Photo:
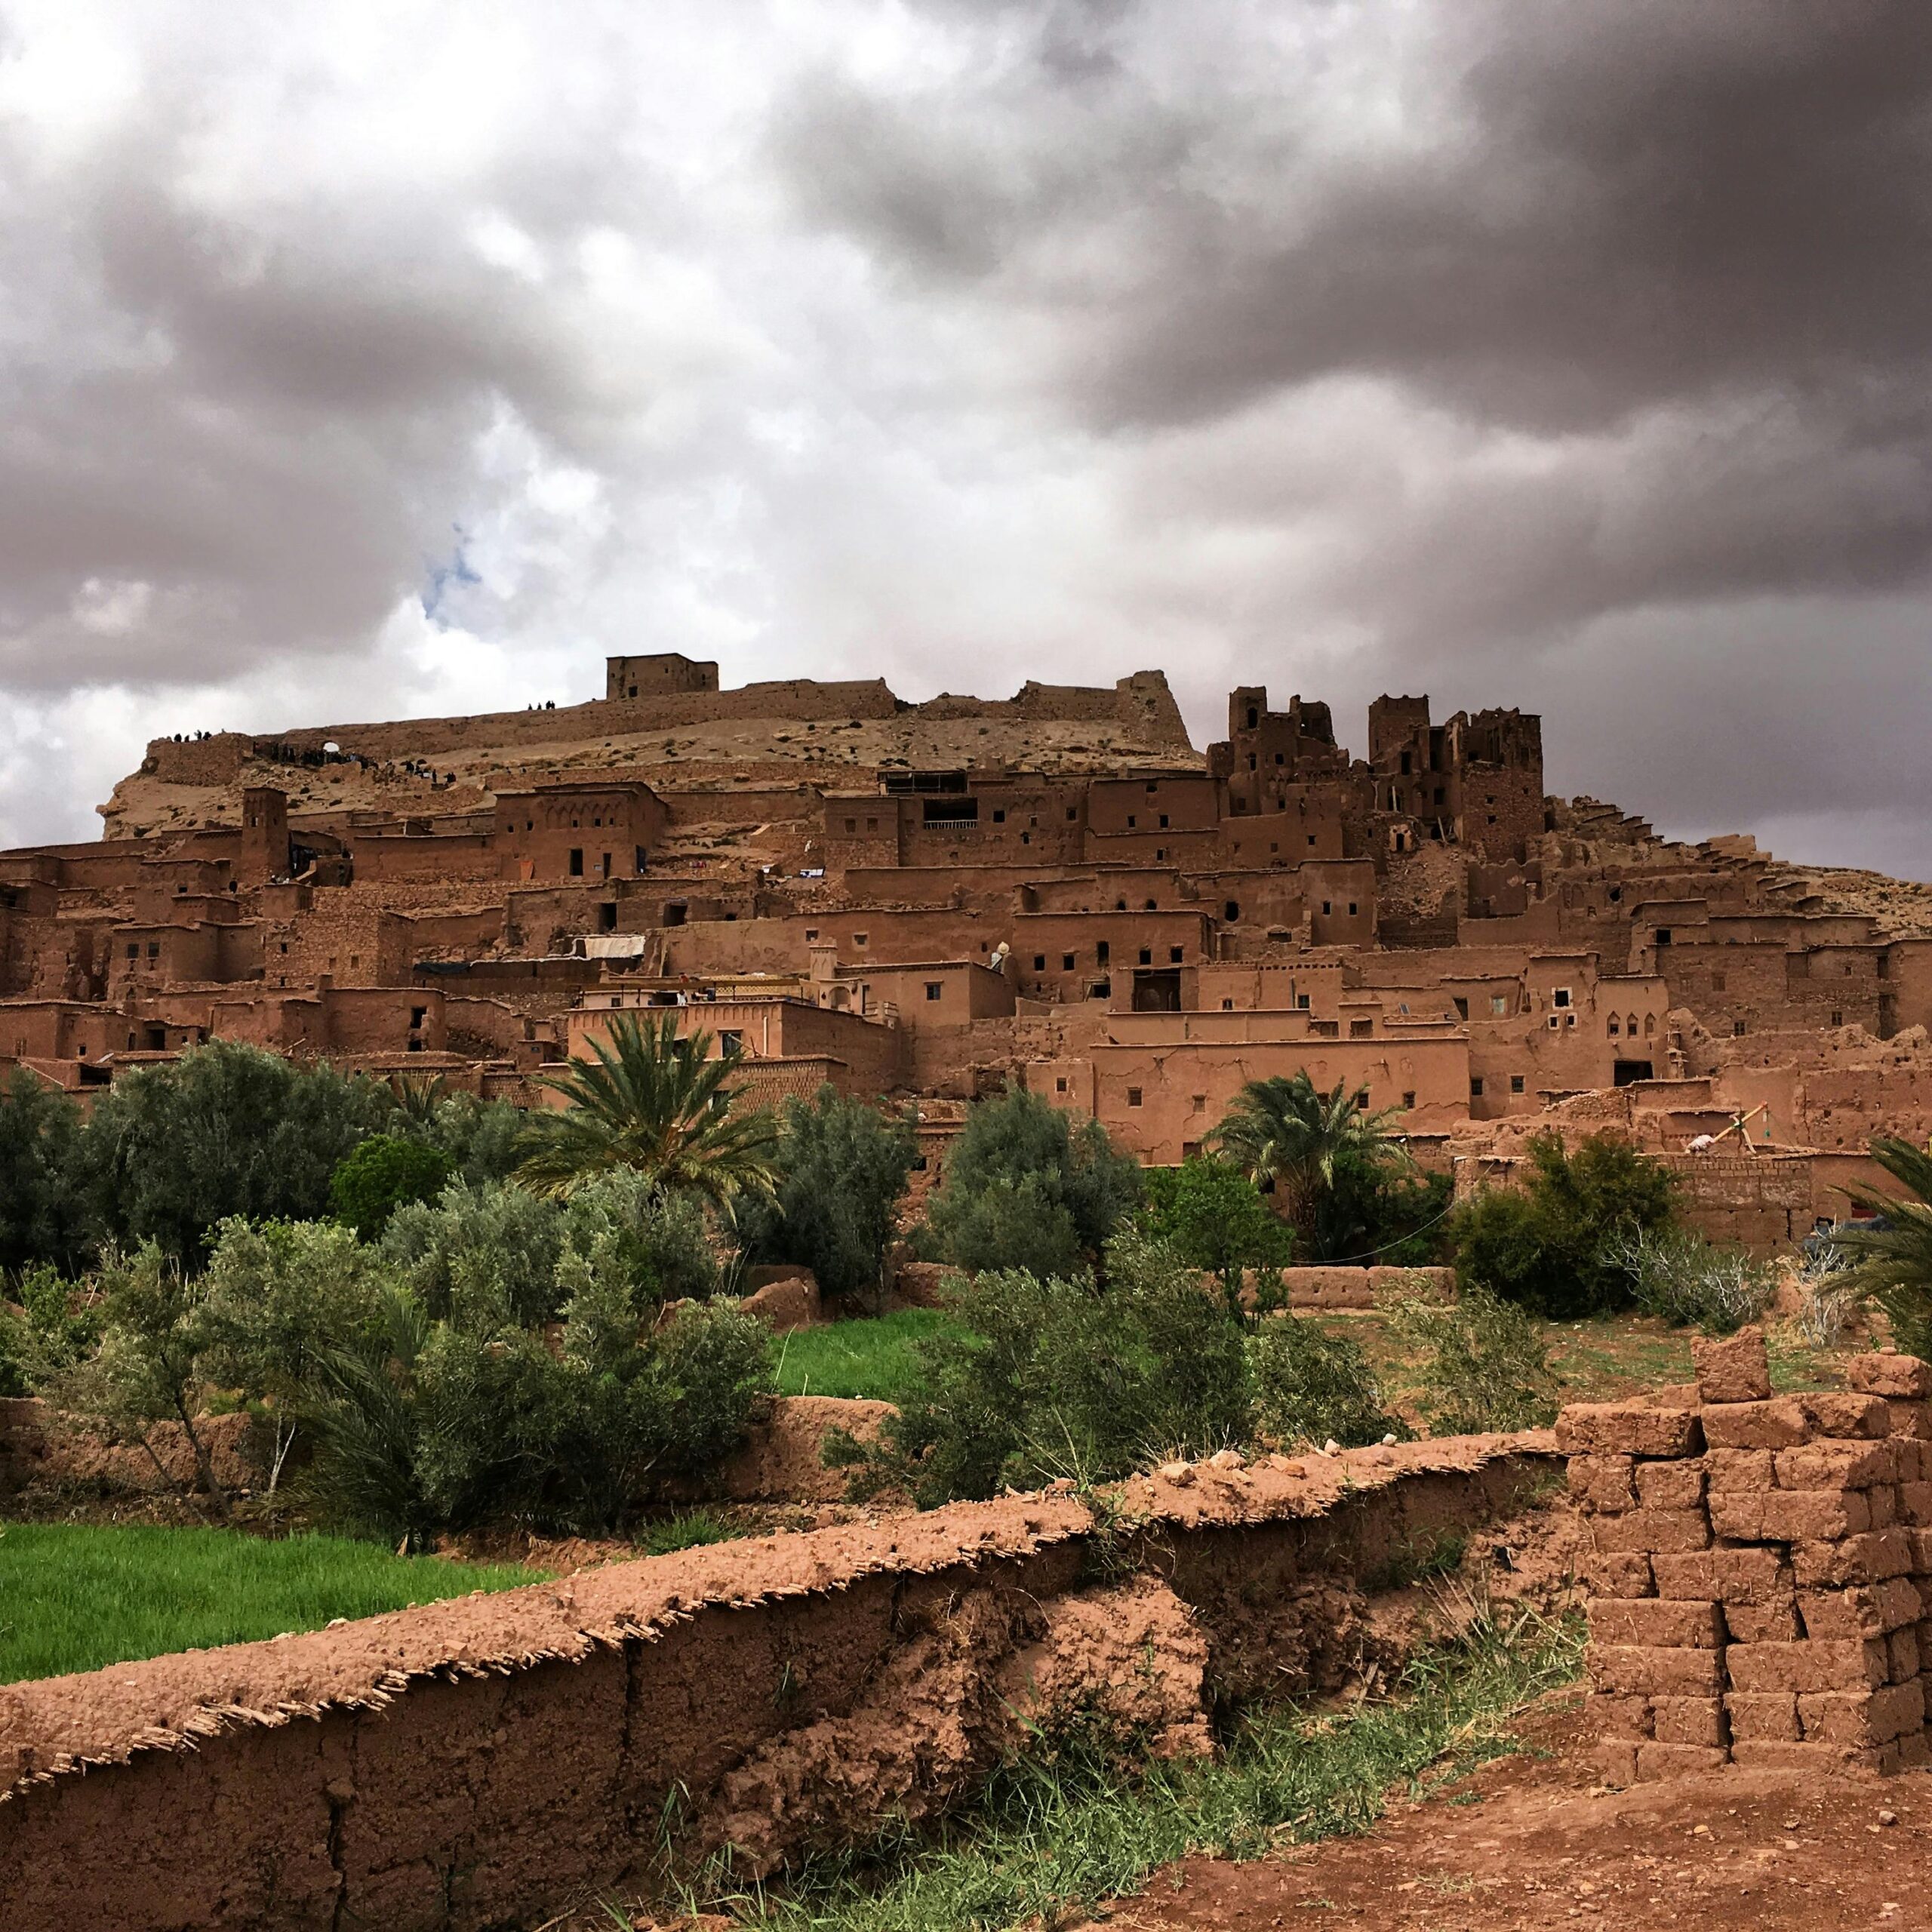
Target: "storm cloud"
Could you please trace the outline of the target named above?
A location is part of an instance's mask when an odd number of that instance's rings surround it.
[[[1914,0],[1269,0],[1269,4],[789,5],[207,8],[0,3],[0,841],[89,836],[93,805],[154,732],[481,708],[593,694],[605,651],[672,648],[721,659],[726,678],[882,672],[906,696],[1167,668],[1204,743],[1235,681],[1327,698],[1358,749],[1363,707],[1383,688],[1543,711],[1552,789],[1611,797],[1680,835],[1750,829],[1787,856],[1931,875],[1932,14]]]

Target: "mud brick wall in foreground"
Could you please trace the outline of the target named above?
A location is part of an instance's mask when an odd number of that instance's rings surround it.
[[[461,1932],[537,1924],[587,1893],[694,1865],[730,1844],[745,1876],[770,1872],[806,1849],[866,1841],[893,1817],[916,1823],[964,1798],[999,1755],[1059,1715],[1094,1708],[1177,1752],[1205,1748],[1210,1709],[1223,1697],[1337,1690],[1378,1654],[1363,1583],[1439,1537],[1509,1514],[1561,1472],[1553,1436],[1464,1438],[1247,1465],[1232,1454],[1122,1484],[1104,1527],[1070,1494],[1041,1494],[691,1551],[268,1642],[180,1655],[0,1690],[0,1927],[5,1932]]]
[[[1772,1396],[1761,1334],[1754,1331],[1697,1348],[1697,1386],[1680,1398],[1572,1407],[1559,1420],[1573,1497],[1592,1524],[1589,1673],[1601,1762],[1613,1783],[1650,1780],[1724,1766],[1789,1767],[1854,1761],[1888,1772],[1932,1763],[1927,1723],[1932,1643],[1932,1367],[1900,1354],[1864,1355],[1848,1364],[1849,1390]]]

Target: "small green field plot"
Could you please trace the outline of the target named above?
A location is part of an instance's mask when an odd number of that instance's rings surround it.
[[[900,1401],[912,1378],[915,1367],[915,1343],[923,1338],[950,1331],[955,1324],[941,1311],[907,1308],[877,1318],[854,1319],[792,1332],[779,1340],[777,1382],[780,1393]]]
[[[428,1601],[543,1580],[544,1572],[515,1567],[469,1564],[436,1558],[399,1558],[377,1544],[315,1535],[272,1541],[218,1529],[11,1524],[0,1525],[0,1683],[60,1675],[183,1651],[269,1638]]]

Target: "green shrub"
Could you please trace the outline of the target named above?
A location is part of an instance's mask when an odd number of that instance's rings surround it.
[[[1148,1198],[1141,1219],[1149,1235],[1168,1245],[1192,1266],[1216,1275],[1230,1309],[1240,1312],[1244,1276],[1251,1270],[1256,1275],[1255,1312],[1280,1304],[1278,1271],[1291,1259],[1294,1235],[1275,1214],[1254,1183],[1235,1166],[1220,1159],[1194,1156],[1177,1168],[1149,1169],[1143,1177]],[[1275,1270],[1276,1291],[1270,1294],[1263,1276]]]
[[[746,1256],[755,1260],[795,1263],[811,1268],[821,1288],[829,1294],[847,1294],[879,1289],[886,1253],[895,1236],[897,1213],[917,1152],[917,1136],[909,1120],[888,1118],[868,1102],[842,1097],[828,1084],[809,1103],[794,1096],[786,1100],[776,1157],[776,1188],[773,1196],[749,1195],[737,1204],[736,1225]]]
[[[87,1358],[99,1341],[102,1318],[100,1294],[91,1284],[69,1283],[52,1264],[43,1262],[24,1267],[17,1281],[18,1314],[0,1304],[0,1395],[24,1396],[68,1374]]]
[[[1407,1428],[1383,1408],[1376,1381],[1364,1352],[1351,1338],[1325,1330],[1315,1320],[1285,1315],[1264,1321],[1248,1342],[1249,1365],[1254,1395],[1256,1427],[1263,1438],[1277,1447],[1324,1444],[1331,1438],[1346,1447],[1378,1442],[1390,1432],[1406,1436]]]
[[[1761,1318],[1770,1306],[1777,1291],[1774,1272],[1740,1251],[1719,1247],[1689,1230],[1669,1229],[1660,1233],[1636,1232],[1607,1244],[1606,1252],[1630,1277],[1635,1303],[1643,1311],[1676,1326],[1695,1326],[1712,1335],[1727,1335]]]
[[[1448,1211],[1454,1183],[1447,1173],[1420,1172],[1387,1158],[1369,1158],[1350,1150],[1337,1156],[1330,1187],[1318,1197],[1312,1220],[1310,1252],[1315,1260],[1353,1260],[1389,1266],[1428,1266],[1446,1248],[1448,1240]]]
[[[381,1241],[382,1255],[433,1321],[450,1318],[461,1311],[465,1318],[531,1324],[549,1319],[559,1304],[555,1276],[565,1241],[562,1210],[555,1204],[512,1186],[460,1182],[451,1185],[435,1202],[408,1203],[395,1213]]]
[[[47,1261],[69,1269],[78,1269],[88,1245],[90,1211],[86,1177],[82,1159],[83,1124],[79,1108],[68,1095],[45,1084],[24,1067],[16,1067],[0,1088],[0,1275]]]
[[[1420,1295],[1394,1295],[1380,1303],[1393,1338],[1420,1358],[1414,1372],[1418,1389],[1418,1404],[1434,1435],[1515,1430],[1542,1426],[1555,1420],[1556,1382],[1539,1325],[1524,1311],[1473,1284],[1463,1287],[1453,1303]]]
[[[134,1069],[98,1097],[83,1140],[99,1224],[110,1240],[131,1247],[152,1240],[171,1259],[198,1266],[215,1225],[237,1214],[253,1220],[321,1219],[330,1211],[330,1183],[337,1166],[361,1140],[389,1122],[395,1105],[388,1089],[363,1077],[346,1078],[325,1066],[306,1069],[275,1054],[232,1041],[218,1041],[186,1051],[175,1063]]]
[[[1008,1484],[1027,1487],[1063,1475],[1084,1484],[1118,1476],[1161,1454],[1204,1454],[1247,1437],[1252,1414],[1241,1331],[1189,1266],[1170,1251],[1136,1236],[1121,1236],[1111,1247],[1105,1286],[1088,1277],[1044,1278],[1021,1270],[989,1272],[962,1287],[948,1310],[955,1327],[918,1341],[916,1380],[886,1430],[887,1452],[869,1459],[868,1480],[903,1483],[923,1507],[961,1497],[989,1497]]]
[[[1451,1224],[1459,1284],[1479,1287],[1551,1320],[1575,1319],[1629,1306],[1633,1296],[1630,1275],[1617,1261],[1618,1244],[1638,1233],[1663,1232],[1673,1223],[1675,1182],[1669,1171],[1612,1135],[1592,1135],[1569,1149],[1554,1133],[1541,1133],[1528,1143],[1530,1169],[1524,1188],[1487,1189],[1457,1211]]]
[[[434,1201],[451,1177],[454,1164],[446,1153],[422,1143],[388,1134],[377,1134],[362,1141],[337,1166],[331,1181],[331,1201],[335,1218],[368,1241],[378,1238],[398,1208],[409,1202]]]
[[[1019,1269],[1038,1274],[1069,1273],[1088,1256],[1097,1256],[1141,1198],[1140,1169],[1132,1157],[1116,1152],[1100,1123],[1089,1120],[1075,1129],[1067,1115],[1023,1089],[1014,1088],[999,1100],[980,1102],[969,1109],[964,1128],[946,1158],[942,1182],[928,1208],[928,1226],[941,1257],[967,1269]]]

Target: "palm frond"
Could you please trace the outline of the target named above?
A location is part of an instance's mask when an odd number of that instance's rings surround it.
[[[674,1014],[645,1021],[624,1013],[614,1018],[609,1041],[590,1041],[590,1057],[541,1083],[567,1101],[567,1109],[534,1123],[526,1135],[528,1152],[515,1176],[521,1185],[552,1196],[568,1194],[592,1176],[621,1168],[637,1171],[668,1186],[692,1189],[721,1203],[741,1192],[770,1192],[779,1132],[765,1111],[733,1112],[741,1090],[727,1084],[740,1057],[734,1048],[711,1057],[712,1035],[701,1031],[681,1039]]]

